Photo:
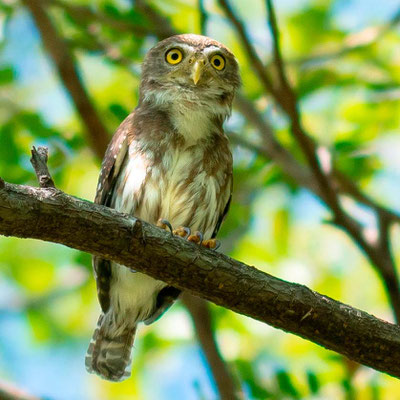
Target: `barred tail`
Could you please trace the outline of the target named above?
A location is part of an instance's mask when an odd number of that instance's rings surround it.
[[[87,352],[85,360],[85,365],[88,372],[97,374],[104,379],[112,381],[122,381],[128,378],[131,373],[131,352],[134,340],[136,329],[135,325],[127,325],[122,321],[118,324],[110,309],[106,314],[102,313],[99,318],[98,322]]]

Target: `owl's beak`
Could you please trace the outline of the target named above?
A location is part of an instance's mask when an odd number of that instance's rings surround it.
[[[192,70],[192,74],[191,76],[195,85],[197,85],[197,84],[201,77],[205,65],[205,61],[203,60],[196,60],[193,66]]]

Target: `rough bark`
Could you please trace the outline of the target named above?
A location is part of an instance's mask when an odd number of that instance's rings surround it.
[[[5,183],[0,190],[0,234],[25,238],[34,238],[58,243],[107,258],[164,281],[224,307],[300,336],[346,356],[353,360],[400,378],[400,327],[383,321],[368,314],[315,292],[302,285],[286,282],[217,252],[201,248],[154,226],[114,210],[72,197],[54,188],[36,188]]]

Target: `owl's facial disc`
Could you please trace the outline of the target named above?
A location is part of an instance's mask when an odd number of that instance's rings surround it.
[[[170,37],[160,42],[149,51],[143,64],[140,94],[140,101],[153,103],[163,107],[169,107],[173,104],[179,106],[183,104],[207,106],[213,113],[228,115],[230,111],[234,92],[240,84],[240,80],[237,61],[232,53],[223,45],[209,38],[202,36],[189,34]]]

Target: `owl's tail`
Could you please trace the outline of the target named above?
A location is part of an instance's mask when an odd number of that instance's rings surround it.
[[[102,313],[100,316],[86,355],[85,362],[86,369],[90,373],[94,373],[107,380],[114,381],[122,381],[128,378],[131,373],[131,352],[134,340],[136,329],[136,325],[126,325],[122,320],[119,325],[110,309],[106,314]]]

